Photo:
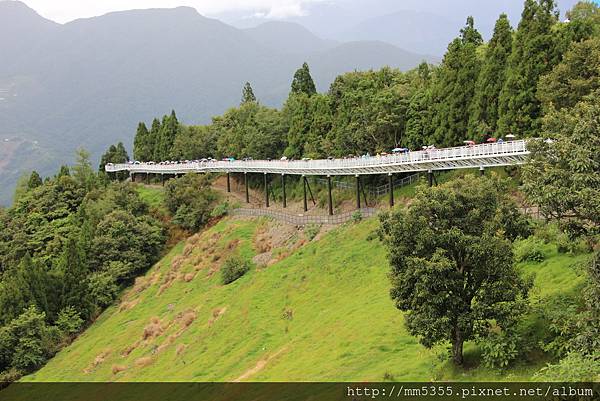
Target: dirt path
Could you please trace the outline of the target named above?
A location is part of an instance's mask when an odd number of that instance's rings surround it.
[[[268,362],[272,360],[287,350],[287,346],[282,348],[275,353],[264,358],[258,361],[255,366],[249,369],[236,379],[232,382],[240,382],[249,378],[253,376],[259,372],[264,369]]]

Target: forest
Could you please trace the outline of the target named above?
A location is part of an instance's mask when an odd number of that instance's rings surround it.
[[[485,44],[471,16],[450,44],[440,66],[424,64],[406,74],[393,68],[344,74],[336,78],[327,93],[317,93],[306,62],[293,76],[289,97],[280,110],[263,106],[248,82],[242,89],[241,103],[202,127],[180,124],[175,111],[147,125],[140,121],[134,140],[133,159],[143,161],[198,159],[206,157],[266,158],[323,158],[386,152],[395,147],[420,149],[422,145],[459,146],[466,140],[480,141],[490,137],[545,138],[553,141],[531,141],[531,162],[520,171],[523,192],[548,220],[555,220],[568,249],[580,245],[594,254],[585,268],[589,279],[582,293],[547,312],[555,335],[546,343],[548,351],[557,354],[556,375],[598,364],[600,343],[600,265],[597,260],[600,217],[600,8],[589,1],[580,2],[567,13],[567,21],[560,21],[554,0],[525,0],[522,18],[514,28],[504,14],[498,18],[492,39]],[[169,235],[163,216],[148,205],[123,174],[112,181],[104,172],[104,164],[130,160],[122,143],[109,147],[96,171],[84,149],[79,151],[76,165],[62,167],[54,176],[43,178],[34,172],[19,183],[12,206],[0,212],[0,382],[12,381],[38,368],[92,323],[118,296],[163,255]],[[494,252],[511,251],[514,240],[526,238],[528,227],[515,227],[514,204],[504,197],[502,184],[484,180],[459,183],[472,189],[463,196],[456,182],[417,194],[413,207],[382,217],[381,239],[389,246],[392,269],[392,296],[399,309],[412,312],[408,325],[426,347],[448,338],[440,332],[459,331],[457,327],[433,326],[429,332],[419,331],[423,324],[444,320],[416,307],[423,301],[400,283],[419,270],[414,268],[419,260],[428,267],[427,283],[435,292],[435,273],[446,271],[455,259],[432,250],[451,246],[443,240],[458,232],[450,230],[435,241],[431,232],[414,232],[412,239],[399,234],[432,213],[454,207],[461,196],[463,208],[487,202],[492,205],[471,222],[462,222],[462,216],[447,216],[457,227],[466,243],[478,247],[481,263],[492,263],[484,247],[495,243]],[[175,222],[188,231],[197,231],[206,224],[217,199],[205,178],[187,176],[166,185],[167,207]],[[528,281],[516,276],[511,260],[503,259],[494,268],[503,275],[495,284],[512,287],[512,291],[499,297],[497,287],[482,289],[476,296],[487,297],[491,305],[502,303],[516,311],[526,308]],[[507,355],[521,344],[513,331],[505,330],[486,341],[491,364],[508,364]],[[509,328],[519,316],[501,309],[468,311],[479,315],[464,326],[464,340],[473,337],[481,320],[494,319]],[[409,258],[396,252],[413,246],[431,250]],[[462,342],[452,354],[457,365],[462,363]]]

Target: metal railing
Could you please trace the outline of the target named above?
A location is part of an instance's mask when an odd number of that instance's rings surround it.
[[[266,209],[254,209],[238,208],[230,211],[230,214],[234,216],[261,217],[269,217],[289,224],[301,226],[309,224],[314,224],[337,225],[345,223],[359,216],[363,218],[371,217],[376,215],[378,210],[374,208],[364,208],[349,212],[332,215],[314,215],[292,214]]]
[[[371,174],[382,172],[423,171],[430,169],[471,168],[486,165],[503,165],[523,163],[527,154],[526,141],[519,140],[502,143],[494,143],[438,149],[433,149],[382,156],[361,157],[341,159],[296,161],[266,160],[238,161],[218,161],[158,164],[141,163],[137,164],[123,164],[107,165],[105,169],[109,172],[122,171],[171,174],[193,172],[255,172],[289,174],[306,175],[338,175]]]

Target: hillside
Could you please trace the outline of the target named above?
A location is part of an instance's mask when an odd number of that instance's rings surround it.
[[[384,250],[378,241],[366,239],[377,225],[375,219],[321,233],[308,243],[307,232],[263,220],[242,220],[229,218],[181,243],[122,296],[120,303],[110,308],[83,334],[26,381],[152,381],[157,379],[177,381],[311,381],[452,380],[528,380],[546,361],[538,356],[523,362],[507,372],[501,373],[483,368],[456,370],[438,358],[443,349],[427,350],[405,331],[402,313],[396,310],[388,295],[387,263]],[[520,265],[524,273],[537,273],[534,299],[542,299],[575,289],[582,280],[572,266],[582,258],[557,254],[555,246],[547,245],[545,262]],[[226,286],[220,284],[219,267],[226,256],[235,253],[247,256],[262,254],[254,260],[268,267],[256,267],[238,281]],[[467,366],[472,368],[478,352],[474,344],[466,347]],[[535,315],[531,315],[530,320],[540,325]]]
[[[15,137],[38,142],[54,162],[51,167],[37,166],[43,176],[63,163],[72,161],[75,149],[82,146],[91,151],[95,160],[112,143],[123,141],[129,148],[137,122],[147,120],[175,109],[182,122],[188,124],[206,123],[214,116],[239,103],[242,86],[249,80],[262,104],[278,107],[287,96],[294,71],[307,59],[318,73],[314,76],[319,90],[324,91],[338,74],[360,68],[377,68],[387,65],[404,69],[414,67],[428,57],[404,51],[390,44],[383,55],[379,46],[365,42],[360,46],[345,47],[319,38],[304,28],[290,23],[272,23],[249,30],[238,29],[214,19],[204,17],[192,8],[136,10],[110,13],[103,16],[78,20],[62,25],[44,19],[21,2],[0,1],[0,53],[10,61],[0,63],[0,138]],[[15,184],[12,173],[0,191],[0,204],[7,205]],[[16,157],[11,160],[18,173],[30,171],[32,167]],[[0,177],[6,173],[0,168]]]

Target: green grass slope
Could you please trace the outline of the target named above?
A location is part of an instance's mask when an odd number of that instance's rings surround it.
[[[220,284],[219,267],[227,255],[238,254],[249,257],[265,251],[264,231],[271,223],[265,220],[225,219],[215,226],[177,246],[122,296],[121,302],[105,311],[92,326],[36,373],[26,377],[25,381],[326,381],[433,380],[529,379],[543,362],[524,362],[509,372],[499,373],[481,368],[458,370],[438,358],[445,348],[427,350],[404,329],[403,317],[389,298],[388,266],[382,244],[366,239],[378,224],[375,219],[336,228],[308,242],[303,231],[291,232],[289,242],[297,244],[291,250],[285,245],[270,250],[276,262],[264,267],[256,267],[236,282],[226,286]],[[578,259],[552,253],[543,263],[522,265],[525,272],[537,272],[536,297],[544,297],[577,285],[578,272],[569,266]],[[467,354],[477,354],[475,345],[467,347]]]

